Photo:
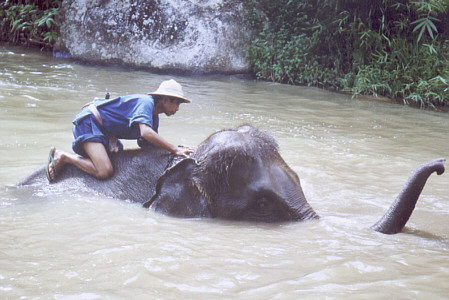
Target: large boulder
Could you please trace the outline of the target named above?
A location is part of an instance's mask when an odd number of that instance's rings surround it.
[[[74,59],[102,63],[114,63],[163,71],[172,71],[184,73],[214,73],[225,74],[246,73],[249,67],[244,55],[244,40],[249,35],[242,22],[245,15],[244,0],[192,0],[188,1],[178,0],[134,0],[63,0],[62,5],[63,20],[61,27],[61,39]]]

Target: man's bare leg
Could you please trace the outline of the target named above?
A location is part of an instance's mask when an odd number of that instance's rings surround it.
[[[65,164],[71,164],[85,172],[99,179],[105,179],[113,175],[113,167],[103,143],[93,142],[85,142],[83,145],[85,151],[89,158],[85,158],[79,155],[70,153],[60,150],[55,150],[54,158],[57,170],[61,170]],[[50,178],[55,179],[55,174],[53,166],[50,162],[49,168]]]
[[[113,174],[114,170],[107,151],[105,147],[102,143],[96,142],[85,142],[83,145],[85,151],[90,159],[92,164],[88,166],[89,170],[84,171],[100,179],[105,179],[111,177]]]

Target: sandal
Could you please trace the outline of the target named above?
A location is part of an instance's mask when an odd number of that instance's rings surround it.
[[[54,182],[56,180],[57,174],[56,164],[54,160],[54,156],[56,149],[56,148],[52,146],[49,153],[46,166],[46,174],[47,178],[50,183]],[[50,162],[53,166],[54,172],[54,177],[53,180],[50,176],[50,172],[49,167],[50,169]]]

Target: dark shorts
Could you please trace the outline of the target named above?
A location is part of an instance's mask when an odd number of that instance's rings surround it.
[[[108,139],[105,134],[100,128],[95,118],[92,114],[88,114],[88,115],[82,118],[75,121],[72,129],[75,140],[72,144],[72,148],[74,152],[84,157],[88,157],[85,151],[83,146],[84,142],[98,142],[103,144],[107,150],[108,148],[109,150]]]

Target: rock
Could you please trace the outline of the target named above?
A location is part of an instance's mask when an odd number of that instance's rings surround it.
[[[70,52],[66,47],[61,39],[58,39],[58,40],[53,47],[52,51],[54,57],[63,58],[71,58]]]
[[[249,35],[248,31],[242,26],[246,11],[242,0],[193,0],[189,1],[177,0],[156,1],[140,0],[133,1],[125,0],[63,0],[62,5],[63,21],[61,25],[61,38],[73,58],[96,63],[112,63],[150,69],[156,71],[185,73],[190,74],[200,73],[235,74],[248,72],[248,63],[244,55],[245,40]]]

